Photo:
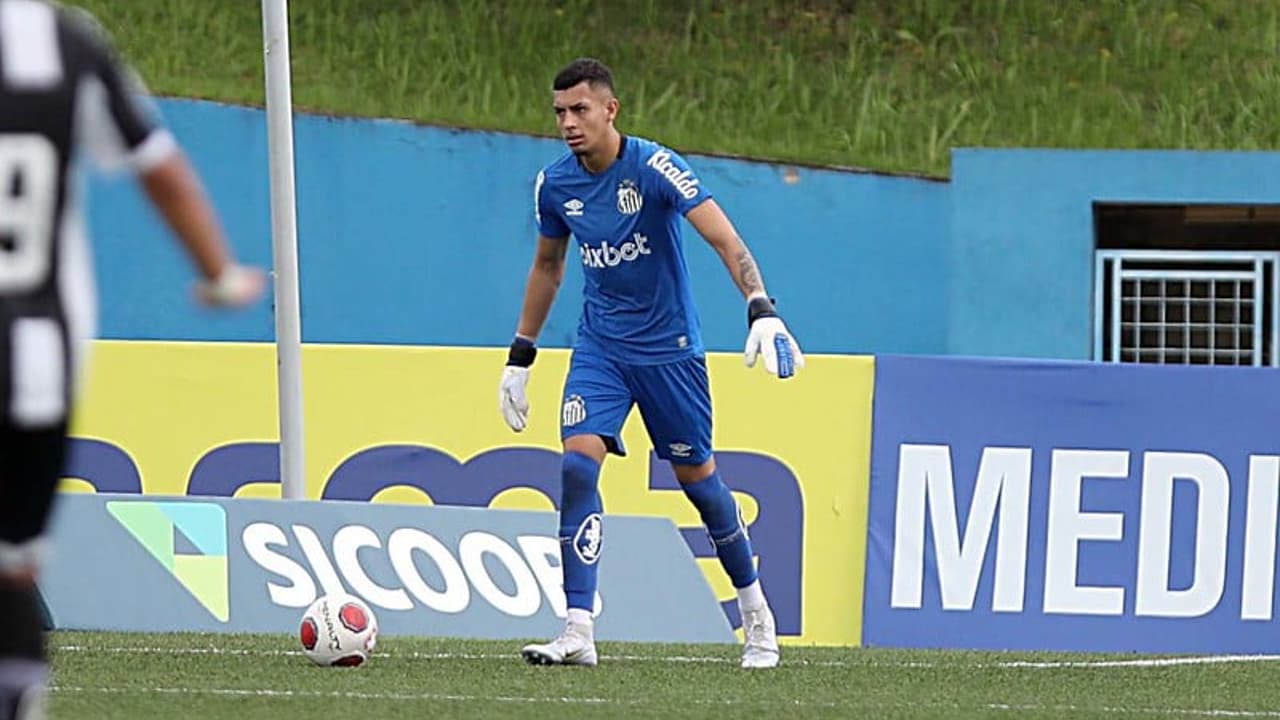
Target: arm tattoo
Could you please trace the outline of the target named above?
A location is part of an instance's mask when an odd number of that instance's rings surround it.
[[[737,283],[741,291],[746,295],[764,290],[758,267],[749,250],[744,246],[739,251],[736,257]]]

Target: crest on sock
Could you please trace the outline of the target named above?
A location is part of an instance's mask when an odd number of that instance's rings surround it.
[[[598,561],[602,544],[602,516],[598,513],[593,513],[584,518],[574,537],[573,542],[574,551],[582,562],[588,565],[594,564]]]

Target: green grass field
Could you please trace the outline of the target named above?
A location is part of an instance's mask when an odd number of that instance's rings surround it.
[[[54,665],[50,718],[232,720],[267,718],[614,718],[618,717],[795,718],[1251,718],[1280,718],[1280,683],[1275,682],[1278,658],[1203,658],[1160,660],[1153,657],[784,647],[783,666],[771,671],[745,671],[736,666],[737,647],[600,643],[601,665],[595,668],[527,667],[516,654],[521,643],[382,637],[377,654],[368,665],[352,670],[311,666],[288,636],[158,635],[58,631],[49,636]]]
[[[549,88],[555,69],[578,55],[596,55],[615,67],[623,110],[620,122],[628,132],[654,136],[680,150],[934,174],[949,173],[950,149],[957,146],[1260,149],[1280,148],[1280,124],[1272,118],[1280,100],[1280,2],[1257,0],[635,0],[623,3],[587,0],[291,0],[294,100],[299,107],[327,113],[403,118],[431,123],[554,135]],[[264,94],[260,2],[224,0],[74,0],[99,15],[157,93],[261,105]]]

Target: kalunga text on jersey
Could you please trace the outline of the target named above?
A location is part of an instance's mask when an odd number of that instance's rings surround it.
[[[699,180],[693,176],[690,170],[682,170],[671,162],[671,154],[664,150],[659,150],[649,158],[647,165],[653,168],[668,179],[679,193],[687,199],[691,199],[697,196]]]
[[[605,241],[601,241],[599,248],[583,244],[580,248],[583,265],[592,268],[617,267],[620,263],[633,261],[642,255],[650,255],[652,250],[647,246],[648,238],[639,232],[632,234],[632,241],[627,241],[616,247]]]

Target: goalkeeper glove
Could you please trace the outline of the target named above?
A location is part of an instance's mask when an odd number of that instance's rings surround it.
[[[765,370],[781,379],[789,378],[800,368],[804,367],[804,357],[796,341],[779,316],[771,299],[762,296],[753,298],[748,302],[748,321],[749,331],[744,354],[744,360],[747,367],[754,367],[758,356],[763,355]]]
[[[510,346],[507,363],[503,371],[499,389],[499,406],[504,420],[513,431],[520,432],[527,426],[529,404],[526,394],[526,387],[529,376],[529,369],[535,359],[537,351],[533,341],[516,335]]]
[[[266,281],[264,272],[258,268],[246,267],[235,264],[227,264],[216,279],[201,279],[196,283],[195,292],[199,301],[208,306],[221,307],[244,307],[257,301],[264,293]]]

